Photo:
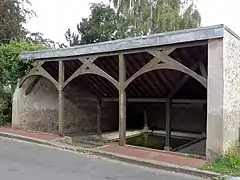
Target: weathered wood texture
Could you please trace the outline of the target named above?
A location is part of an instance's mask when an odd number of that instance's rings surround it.
[[[144,130],[148,130],[149,129],[148,124],[148,117],[147,110],[144,110]]]
[[[119,54],[119,143],[122,147],[123,146],[126,144],[126,92],[124,87],[124,83],[126,79],[126,68],[125,59],[123,54]]]
[[[51,81],[56,87],[58,90],[58,82],[45,70],[42,66],[45,62],[43,61],[41,61],[37,63],[36,64],[24,77],[20,80],[19,87],[21,87],[24,82],[29,78],[33,76],[41,76]]]
[[[102,110],[102,106],[101,108],[102,104],[101,100],[100,98],[97,102],[97,135],[100,136],[101,136],[102,132],[101,127],[101,120]]]
[[[88,57],[82,57],[84,58],[79,58],[79,62],[80,60],[83,64],[83,65],[79,67],[71,77],[64,83],[64,87],[66,87],[72,80],[81,75],[88,74],[94,74],[102,77],[106,79],[110,82],[118,89],[118,82],[112,77],[100,68],[93,63],[97,58],[97,57],[90,58]]]
[[[167,102],[167,99],[165,98],[127,98],[126,101],[130,103],[163,103]],[[198,104],[206,104],[207,102],[207,100],[191,99],[172,99],[172,103],[181,103]],[[117,98],[102,98],[102,101],[105,102],[117,102],[120,100]]]
[[[171,99],[167,99],[166,104],[166,132],[165,141],[165,145],[164,149],[167,150],[171,150]]]
[[[58,88],[59,96],[59,116],[58,114],[59,122],[59,134],[62,136],[64,136],[64,123],[65,125],[64,120],[64,92],[63,88],[64,84],[64,65],[63,61],[59,61],[59,90]]]

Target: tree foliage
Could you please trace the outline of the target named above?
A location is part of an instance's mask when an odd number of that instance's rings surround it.
[[[66,38],[70,45],[70,46],[100,42],[118,39],[120,38],[124,38],[132,35],[134,33],[130,30],[129,26],[130,20],[125,17],[119,14],[112,8],[108,5],[106,5],[102,3],[97,3],[96,5],[94,2],[91,6],[90,11],[91,9],[91,15],[87,18],[83,18],[81,22],[77,25],[77,29],[78,33],[73,33],[69,28],[67,31],[65,35]]]
[[[26,8],[26,5],[31,3],[27,0],[0,0],[0,42],[7,42],[12,38],[20,38],[24,37],[27,33],[27,31],[23,26],[27,21],[28,17],[32,16],[34,13],[30,10]]]
[[[19,78],[25,75],[32,66],[30,61],[22,61],[19,57],[20,54],[25,51],[31,51],[44,49],[49,48],[61,47],[65,47],[63,44],[57,43],[49,39],[43,38],[43,35],[40,33],[31,33],[26,30],[23,26],[27,21],[28,18],[35,14],[34,12],[26,8],[31,3],[27,0],[0,0],[0,125],[4,125],[11,122],[11,118],[12,96],[16,86]]]
[[[196,27],[200,26],[201,22],[201,17],[195,5],[193,0],[124,0],[109,0],[113,4],[116,10],[102,3],[94,4],[90,7],[91,13],[88,18],[83,18],[81,22],[77,26],[77,33],[73,33],[69,28],[65,35],[65,36],[70,45],[70,46],[100,42],[124,38],[128,37],[146,35],[150,34]]]
[[[5,91],[2,89],[0,89],[0,126],[5,125],[7,125],[11,123],[11,119],[12,103],[12,94],[10,92],[6,91]]]
[[[193,0],[110,0],[119,13],[124,15],[133,19],[133,28],[137,28],[141,27],[144,28],[144,32],[149,32],[146,34],[153,33],[158,33],[162,32],[173,31],[187,28],[191,28],[200,26],[201,22],[201,17],[199,13]]]
[[[28,42],[25,40],[18,41],[14,40],[11,40],[8,44],[4,44],[0,45],[0,72],[2,72],[2,81],[4,85],[5,88],[9,88],[12,93],[15,89],[18,79],[19,78],[26,74],[26,73],[31,67],[31,62],[21,60],[19,57],[20,54],[25,51],[29,51],[40,50],[45,48],[44,46],[40,44],[36,44]]]

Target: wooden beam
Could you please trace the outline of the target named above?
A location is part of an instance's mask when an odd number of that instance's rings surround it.
[[[158,51],[150,51],[148,52],[154,56],[159,60],[157,61],[165,62],[159,65],[158,66],[155,62],[154,66],[155,66],[154,68],[150,67],[150,68],[151,69],[146,72],[153,70],[162,69],[171,69],[179,71],[187,74],[195,79],[199,82],[206,88],[207,88],[207,79],[202,76],[201,76],[187,67],[180,63],[174,59],[167,55],[166,54],[166,53]],[[145,73],[144,71],[143,73]]]
[[[141,77],[137,77],[144,83],[142,83],[142,87],[147,91],[149,96],[157,96],[161,96],[162,94],[161,90],[159,90],[158,86],[157,89],[153,79],[150,82],[149,79],[145,76],[139,76]],[[140,69],[146,65],[142,63],[141,64],[141,59],[139,62],[138,59],[133,55],[129,56],[132,57],[132,61],[130,60],[129,62],[134,62],[134,65],[137,65],[139,68]],[[144,59],[143,55],[142,58]],[[160,95],[159,94],[160,92]]]
[[[64,90],[63,92],[64,84],[64,65],[63,61],[59,61],[59,86],[58,90],[59,94],[59,117],[58,115],[59,121],[59,134],[60,136],[64,136]]]
[[[20,80],[19,84],[19,88],[21,88],[21,87],[26,80],[30,77],[35,76],[40,76],[44,77],[49,80],[54,84],[57,89],[58,89],[58,83],[45,69],[41,66],[45,63],[44,61],[41,61],[37,63],[36,61],[34,64],[35,66]]]
[[[149,74],[150,78],[154,81],[156,82],[160,82],[160,84],[163,84],[162,78],[159,74],[159,72],[155,72],[154,74],[150,73]],[[159,85],[159,83],[155,83],[158,85],[158,89],[162,90],[161,91],[161,94],[164,94],[169,91],[167,89],[164,85],[161,85],[163,86]],[[142,55],[146,65],[147,62],[148,63],[146,55],[144,57],[144,54]]]
[[[126,65],[126,69],[128,67],[129,68],[130,72],[132,72],[136,71],[135,70],[134,66],[131,60],[127,59],[128,61],[126,62],[128,62]],[[145,89],[141,86],[139,86],[136,91],[136,89],[134,90],[138,93],[135,94],[139,95],[140,92],[140,95],[146,94],[146,93]],[[129,71],[126,70],[126,75],[129,77],[131,77],[131,74],[130,76]],[[131,82],[135,85],[136,85],[136,81]],[[127,90],[128,92],[129,90],[129,86]],[[127,65],[128,63],[128,66]]]
[[[207,71],[203,63],[204,62],[200,62],[199,66],[201,73],[203,77],[207,78]]]
[[[149,129],[148,125],[148,121],[147,110],[144,110],[144,130],[148,130]]]
[[[74,79],[79,76],[81,75],[88,74],[93,74],[98,75],[106,79],[110,82],[118,89],[118,82],[111,76],[103,70],[93,63],[97,58],[98,57],[90,58],[86,57],[83,57],[79,58],[79,61],[83,63],[82,66],[81,66],[74,72],[72,76],[67,79],[64,85],[64,87]]]
[[[101,136],[102,132],[101,127],[101,117],[102,111],[101,104],[102,106],[101,99],[100,97],[99,100],[97,102],[97,135],[100,136]]]
[[[25,95],[26,95],[30,94],[33,89],[40,80],[41,78],[41,76],[36,76],[38,77],[35,77],[33,81],[31,83],[27,88],[25,91]]]
[[[165,145],[164,150],[170,151],[172,150],[171,143],[171,99],[167,99],[166,104],[166,132],[165,141]]]
[[[168,100],[165,98],[127,98],[126,101],[130,103],[164,103]],[[173,98],[172,103],[177,103],[181,104],[179,103],[192,104],[206,104],[207,102],[206,100],[184,99],[174,99]],[[117,98],[102,98],[102,101],[105,102],[117,102],[120,100]]]
[[[207,100],[203,100],[193,99],[173,99],[172,102],[175,103],[182,103],[197,104],[206,104],[207,102]]]
[[[126,64],[125,59],[123,54],[119,54],[119,145],[124,146],[126,143],[126,92],[124,87],[124,83],[126,79]]]
[[[165,63],[157,64],[160,62],[164,62],[166,61],[162,59],[162,57],[158,57],[159,55],[159,53],[161,53],[160,55],[164,56],[164,57],[168,57],[171,58],[168,55],[176,49],[169,48],[171,49],[165,49],[165,50],[161,52],[157,51],[149,51],[148,53],[154,56],[154,58],[146,64],[135,73],[125,82],[124,87],[125,88],[127,88],[130,83],[143,74],[154,70],[167,69],[174,69],[174,66],[173,68],[172,64]]]
[[[168,97],[171,98],[176,94],[187,81],[189,79],[189,75],[187,74],[185,74],[185,75],[180,81],[177,85],[176,88],[173,89],[171,93],[170,93]],[[200,61],[199,62],[194,64],[191,68],[194,72],[195,71],[199,65]]]

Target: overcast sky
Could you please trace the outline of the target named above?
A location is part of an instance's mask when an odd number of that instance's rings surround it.
[[[30,0],[32,3],[32,7],[37,14],[37,17],[30,20],[26,26],[31,32],[40,32],[44,34],[44,37],[49,38],[53,40],[58,42],[62,42],[66,43],[64,34],[68,28],[75,29],[77,23],[79,23],[82,17],[87,17],[89,14],[89,4],[95,2],[104,2],[108,4],[109,0]],[[230,28],[240,35],[240,25],[239,21],[240,17],[240,0],[197,0],[197,5],[200,12],[202,16],[202,26],[205,26],[219,24],[226,24]]]

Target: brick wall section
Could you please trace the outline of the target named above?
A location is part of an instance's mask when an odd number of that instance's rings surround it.
[[[223,63],[224,90],[223,93],[223,152],[227,151],[233,144],[237,140],[239,140],[240,110],[240,40],[239,40],[231,34],[225,30],[224,38]]]

